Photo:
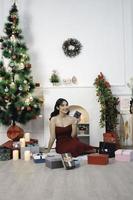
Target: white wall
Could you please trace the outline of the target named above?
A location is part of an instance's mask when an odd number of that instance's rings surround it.
[[[96,100],[95,91],[93,84],[95,78],[101,70],[113,87],[112,87],[114,94],[119,95],[130,94],[130,90],[127,88],[126,84],[133,74],[133,9],[133,4],[132,0],[36,0],[19,0],[18,5],[21,25],[27,46],[28,46],[33,70],[33,74],[35,81],[39,81],[44,89],[45,104],[44,111],[44,131],[42,125],[40,129],[36,120],[36,123],[37,131],[31,121],[30,127],[35,137],[38,137],[41,145],[47,145],[48,136],[49,132],[48,127],[48,121],[49,115],[53,108],[55,102],[58,97],[64,97],[68,99],[70,104],[77,104],[77,99],[82,100],[82,104],[87,108],[91,119],[90,125],[91,129],[91,144],[97,144],[101,137],[102,130],[99,127],[99,106]],[[82,43],[83,47],[81,54],[74,58],[69,58],[65,56],[62,50],[63,41],[71,37],[76,38]],[[53,69],[56,69],[59,73],[61,79],[70,78],[74,75],[78,78],[78,85],[73,85],[66,87],[63,85],[58,88],[53,88],[49,81],[49,77]],[[3,33],[3,27],[11,5],[11,1],[7,0],[0,0],[0,11],[1,15],[0,22],[0,33]],[[0,139],[2,142],[7,139],[0,132]],[[2,133],[6,129],[2,128]],[[39,134],[35,134],[38,130]]]

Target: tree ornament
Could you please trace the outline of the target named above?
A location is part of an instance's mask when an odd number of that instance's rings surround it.
[[[24,110],[26,108],[23,106],[22,105],[21,110]]]
[[[82,47],[81,43],[76,39],[70,38],[68,39],[63,43],[62,48],[66,56],[70,57],[74,57],[80,54]]]
[[[29,105],[27,108],[27,111],[31,111],[32,109]]]
[[[22,91],[23,87],[22,89],[22,85],[21,87],[20,85],[18,89],[21,91]]]
[[[22,63],[20,63],[19,68],[19,69],[23,70],[21,69],[24,69],[24,64]]]
[[[28,105],[30,104],[30,99],[28,97],[25,101],[25,104]]]
[[[14,62],[10,62],[9,65],[10,67],[14,67],[15,63],[14,65]]]
[[[11,88],[15,88],[15,83],[13,82],[11,82],[10,86]]]
[[[27,84],[27,80],[24,80],[23,83],[26,84]]]
[[[6,87],[5,90],[6,94],[9,90],[8,87]]]
[[[16,55],[13,55],[12,58],[14,61],[16,59]]]
[[[13,34],[10,38],[11,42],[16,42],[16,39],[14,35]]]
[[[19,111],[22,109],[19,107],[16,108],[18,112]]]
[[[33,101],[33,97],[31,95],[29,98],[30,101]]]
[[[26,91],[29,91],[30,90],[30,86],[28,85],[26,85],[22,88]]]
[[[29,63],[25,64],[25,67],[28,69],[32,68],[31,67],[31,65],[32,64]]]

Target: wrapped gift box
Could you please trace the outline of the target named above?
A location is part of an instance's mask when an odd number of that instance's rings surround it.
[[[127,149],[117,149],[119,150],[115,151],[115,160],[120,161],[127,161],[128,162],[133,161],[133,150]]]
[[[33,145],[38,144],[38,140],[36,139],[32,139],[31,137],[30,141],[27,142],[26,140],[26,147],[29,143],[29,145]]]
[[[32,153],[31,154],[39,153],[39,145],[38,144],[34,144],[34,147],[33,145],[29,145],[25,147],[21,147],[20,151],[21,155],[21,159],[24,159],[24,152],[28,150]]]
[[[35,163],[44,163],[45,162],[46,154],[42,153],[35,153],[37,154],[33,154],[32,156]]]
[[[75,168],[81,167],[80,166],[80,160],[76,159],[73,159],[75,163]]]
[[[20,157],[20,146],[18,141],[15,141],[15,142],[11,140],[8,141],[1,145],[3,146],[0,147],[6,148],[4,149],[10,149],[11,153],[11,158],[9,159],[12,159],[13,150],[18,150],[19,152],[19,159]],[[10,150],[8,150],[8,151],[9,151]]]
[[[9,160],[12,158],[12,150],[8,148],[0,146],[0,161],[4,161]]]
[[[109,160],[109,156],[106,154],[92,153],[93,154],[89,154],[88,157],[88,164],[105,165],[108,164]]]
[[[75,163],[71,154],[72,153],[64,153],[60,155],[62,156],[62,161],[64,168],[67,170],[76,168],[75,167]]]
[[[59,168],[63,168],[64,167],[62,161],[61,155],[57,155],[59,154],[55,155],[47,155],[46,159],[45,157],[45,162],[47,167],[53,169]]]
[[[102,154],[108,154],[110,158],[113,157],[115,157],[116,145],[115,143],[101,142],[99,144],[99,153]]]

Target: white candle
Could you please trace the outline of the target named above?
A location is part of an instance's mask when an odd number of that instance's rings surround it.
[[[20,138],[20,147],[25,147],[25,138]]]
[[[24,137],[26,142],[29,142],[30,140],[30,133],[28,132],[26,133],[25,133]]]
[[[19,151],[17,150],[13,150],[13,160],[18,160],[19,158]]]
[[[25,161],[29,161],[30,159],[31,152],[29,150],[25,150],[27,151],[24,151],[24,159]]]

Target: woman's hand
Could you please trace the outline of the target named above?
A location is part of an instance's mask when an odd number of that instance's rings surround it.
[[[75,118],[74,116],[74,124],[78,125],[77,124],[81,121],[81,118]]]

